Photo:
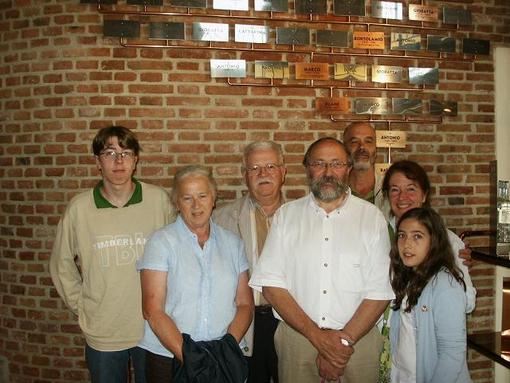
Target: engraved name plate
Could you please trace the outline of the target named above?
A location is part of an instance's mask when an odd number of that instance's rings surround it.
[[[334,0],[334,11],[335,15],[358,16],[365,16],[365,0]]]
[[[176,6],[180,6],[192,8],[206,8],[207,3],[206,0],[171,0],[171,5]]]
[[[429,51],[448,52],[455,52],[456,48],[456,42],[455,38],[446,36],[427,35],[427,48]]]
[[[383,148],[405,148],[407,141],[407,133],[404,131],[388,131],[376,130],[376,147]]]
[[[103,31],[103,35],[107,37],[129,37],[134,38],[140,36],[140,23],[136,21],[126,20],[104,20]]]
[[[283,12],[287,12],[288,10],[288,0],[255,0],[254,5],[255,12],[256,11],[264,11]]]
[[[439,18],[439,11],[438,7],[422,5],[418,4],[409,4],[408,10],[409,12],[409,20],[420,21],[437,21]]]
[[[295,0],[295,12],[298,14],[327,14],[327,0]]]
[[[384,32],[369,32],[353,31],[353,48],[370,49],[384,49],[385,44],[384,37]]]
[[[320,30],[316,30],[316,44],[319,46],[342,47],[349,47],[349,33],[346,31],[321,30]]]
[[[451,101],[444,101],[430,100],[429,111],[431,115],[452,116],[457,116],[458,106],[457,102]]]
[[[210,41],[229,42],[229,25],[220,23],[212,23],[194,22],[193,25],[193,40],[204,41]]]
[[[295,78],[299,80],[305,79],[310,80],[329,80],[329,67],[327,63],[295,63]]]
[[[385,83],[400,83],[402,80],[402,68],[397,66],[373,65],[372,68],[372,82]]]
[[[422,114],[423,104],[422,100],[418,99],[392,98],[392,110],[394,114],[410,115],[417,114]]]
[[[403,18],[403,10],[402,3],[397,2],[381,1],[372,1],[371,16],[379,18],[393,19],[402,20]]]
[[[249,9],[248,0],[213,0],[213,9],[223,10],[227,10],[248,11]]]
[[[467,25],[471,25],[471,12],[468,10],[460,8],[453,8],[443,7],[443,23],[448,24]]]
[[[390,163],[376,163],[375,166],[375,170],[376,174],[383,176],[391,165]],[[376,146],[377,148],[377,143]]]
[[[485,55],[489,55],[490,51],[490,40],[475,39],[465,38],[462,41],[462,51],[464,54]]]
[[[351,81],[359,81],[364,82],[368,80],[367,69],[367,65],[361,64],[344,64],[336,63],[334,67],[334,80]]]
[[[421,34],[402,33],[392,32],[391,35],[391,43],[390,48],[393,50],[408,50],[415,51],[421,49]]]
[[[255,78],[285,79],[289,77],[289,67],[288,62],[278,61],[265,61],[255,60]]]
[[[235,42],[256,43],[267,43],[269,40],[269,27],[260,25],[253,25],[235,24]]]
[[[427,68],[409,67],[409,83],[412,84],[419,85],[423,84],[432,85],[438,84],[439,80],[439,68]]]
[[[149,38],[152,39],[178,40],[182,40],[185,39],[185,32],[184,23],[170,22],[159,22],[155,23],[149,23]]]
[[[276,44],[299,45],[310,45],[310,34],[308,29],[304,28],[276,28]]]
[[[242,78],[246,77],[246,60],[232,60],[210,59],[211,76],[212,78],[231,77]]]
[[[387,114],[388,110],[387,99],[378,97],[374,97],[372,98],[359,98],[355,100],[355,114]]]
[[[323,113],[338,113],[349,112],[349,105],[348,98],[344,97],[324,97],[316,99],[316,109]]]

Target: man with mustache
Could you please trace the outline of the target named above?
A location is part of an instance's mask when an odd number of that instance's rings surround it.
[[[311,192],[308,196],[283,205],[276,213],[260,259],[250,281],[250,285],[264,294],[280,320],[275,336],[280,383],[301,383],[318,382],[322,379],[335,380],[342,376],[342,383],[378,382],[379,352],[382,345],[382,337],[375,324],[393,296],[388,274],[390,245],[386,222],[381,212],[372,204],[352,195],[348,183],[351,161],[344,144],[333,137],[325,137],[316,141],[308,149],[303,160]]]
[[[284,182],[286,173],[281,146],[272,141],[258,141],[250,144],[244,149],[242,172],[249,191],[246,195],[216,210],[213,217],[218,224],[240,236],[245,243],[246,254],[251,272],[258,261],[275,211],[283,204],[284,200],[281,190]],[[249,372],[248,383],[278,383],[277,358],[273,338],[278,322],[273,316],[271,306],[259,292],[254,291],[255,313],[254,320],[245,337],[248,346],[243,350],[249,361]]]

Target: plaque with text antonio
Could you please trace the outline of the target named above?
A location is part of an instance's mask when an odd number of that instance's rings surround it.
[[[423,104],[422,100],[418,99],[394,98],[392,100],[392,110],[394,114],[409,115],[422,114]]]
[[[288,10],[288,0],[255,0],[254,3],[254,7],[255,11],[262,11],[283,12],[287,12]]]
[[[294,0],[296,13],[301,14],[327,14],[327,0]]]
[[[416,85],[434,85],[439,83],[439,68],[429,68],[409,67],[409,83]]]
[[[390,130],[386,131],[378,130],[376,132],[376,147],[381,148],[405,148],[407,141],[407,135],[405,131],[396,131]]]
[[[431,22],[438,21],[439,17],[439,10],[437,7],[418,4],[409,4],[408,8],[409,14],[409,20],[418,21],[424,21]]]
[[[403,8],[402,3],[398,2],[382,1],[371,1],[371,17],[381,18],[401,20],[403,19]]]
[[[344,81],[356,81],[365,82],[368,80],[367,71],[367,65],[363,64],[346,64],[336,63],[334,66],[334,79]]]
[[[371,98],[361,98],[355,99],[355,113],[358,114],[378,114],[376,115],[388,114],[388,106],[387,99],[378,97],[373,97]]]
[[[206,41],[229,42],[229,25],[221,23],[212,23],[194,22],[193,25],[193,40]]]
[[[334,0],[334,15],[355,16],[365,16],[365,0]]]
[[[371,32],[353,31],[353,48],[366,49],[384,49],[385,45],[384,36],[384,32]]]
[[[235,24],[235,42],[254,43],[267,43],[269,40],[269,27],[261,25],[253,25]]]
[[[289,66],[288,62],[282,61],[265,61],[255,60],[255,78],[283,79],[289,78]]]
[[[276,44],[297,45],[310,45],[310,36],[309,29],[303,28],[286,28],[280,27],[276,29]]]
[[[316,44],[319,46],[342,47],[349,47],[349,32],[345,31],[323,30],[316,30]]]
[[[403,50],[416,51],[421,49],[421,34],[402,33],[396,32],[391,32],[391,44],[390,46],[391,50]]]
[[[372,82],[383,83],[400,83],[402,80],[402,68],[397,66],[373,65],[372,68]]]
[[[349,105],[348,98],[344,97],[322,97],[316,99],[316,109],[322,113],[330,114],[337,113],[344,113],[349,112]]]
[[[213,9],[224,10],[225,10],[248,11],[249,9],[248,0],[213,0]]]
[[[210,62],[211,77],[214,78],[232,77],[233,78],[242,78],[246,77],[246,60],[231,60],[211,59]]]
[[[329,67],[327,63],[308,63],[300,62],[295,64],[295,78],[298,80],[329,80]]]

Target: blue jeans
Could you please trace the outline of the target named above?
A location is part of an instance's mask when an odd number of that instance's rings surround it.
[[[129,360],[131,358],[135,376],[135,383],[145,383],[145,350],[141,348],[137,347],[119,351],[97,351],[86,344],[85,353],[86,361],[90,374],[92,383],[127,383]]]

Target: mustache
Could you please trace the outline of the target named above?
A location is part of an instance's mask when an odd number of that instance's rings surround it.
[[[268,177],[263,177],[265,178],[258,179],[256,180],[256,184],[258,185],[262,183],[269,182],[267,183],[271,183],[273,181]]]

